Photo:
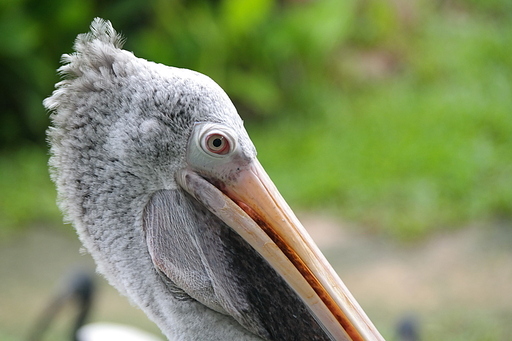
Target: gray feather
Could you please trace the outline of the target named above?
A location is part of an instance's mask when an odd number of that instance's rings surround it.
[[[176,286],[198,301],[215,310],[231,316],[249,331],[267,340],[309,340],[326,341],[330,339],[323,331],[304,304],[287,284],[260,255],[255,252],[242,238],[204,207],[182,190],[163,190],[155,193],[144,210],[144,227],[149,250],[155,264],[170,281],[170,287]],[[183,297],[183,293],[176,290],[176,297]]]
[[[51,147],[50,170],[58,191],[59,204],[68,222],[72,222],[83,244],[96,261],[99,271],[122,293],[127,296],[161,327],[167,337],[175,339],[206,340],[224,339],[253,340],[257,339],[232,318],[217,312],[193,300],[177,299],[169,284],[154,266],[145,241],[142,222],[143,210],[153,193],[159,190],[177,188],[173,175],[184,163],[187,140],[194,123],[204,121],[225,123],[243,130],[242,122],[227,95],[208,77],[192,71],[164,66],[135,57],[132,53],[121,50],[122,40],[107,21],[95,19],[91,25],[91,32],[77,37],[74,54],[63,55],[64,65],[58,70],[64,77],[52,95],[44,101],[45,107],[51,112],[52,126],[47,132]]]

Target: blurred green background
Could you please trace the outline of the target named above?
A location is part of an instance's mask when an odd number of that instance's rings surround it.
[[[127,0],[123,1],[51,0],[0,0],[0,7],[0,204],[0,241],[7,241],[34,226],[64,230],[55,202],[55,192],[47,173],[47,147],[44,134],[50,120],[41,103],[50,94],[59,78],[56,72],[61,54],[71,52],[75,35],[88,31],[91,20],[97,16],[107,19],[127,38],[125,48],[144,58],[165,64],[193,69],[209,75],[223,87],[235,103],[258,150],[260,160],[288,202],[298,211],[324,212],[349,222],[366,233],[401,242],[416,242],[451,229],[495,225],[509,227],[512,215],[512,2],[508,0],[301,0]]]
[[[54,203],[55,193],[47,177],[45,133],[49,120],[41,102],[52,90],[59,78],[55,71],[62,53],[70,53],[75,35],[87,31],[93,16],[108,18],[127,39],[125,48],[144,58],[170,65],[194,69],[210,76],[225,89],[237,106],[258,149],[262,163],[292,206],[310,210],[320,208],[334,211],[370,230],[403,238],[418,238],[433,230],[463,226],[469,221],[511,220],[512,207],[512,2],[505,0],[482,1],[472,0],[435,1],[373,0],[275,1],[271,0],[113,1],[1,0],[0,5],[0,66],[3,72],[1,80],[0,153],[0,223],[4,234],[42,220],[52,222],[61,220]]]

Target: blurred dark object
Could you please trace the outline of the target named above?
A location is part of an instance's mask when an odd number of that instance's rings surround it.
[[[70,275],[66,277],[61,288],[58,291],[56,295],[51,301],[49,305],[43,310],[42,314],[29,335],[28,341],[38,341],[42,340],[45,333],[58,314],[67,303],[72,302],[76,307],[77,315],[72,329],[70,332],[70,339],[76,341],[77,332],[85,323],[90,312],[94,297],[95,290],[95,286],[93,274],[86,270],[78,268],[72,271]]]
[[[420,341],[420,331],[419,320],[415,315],[411,314],[407,314],[398,322],[396,331],[397,335],[397,341]]]

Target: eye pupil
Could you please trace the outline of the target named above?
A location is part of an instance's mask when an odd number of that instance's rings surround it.
[[[222,145],[222,139],[220,138],[215,138],[212,142],[212,144],[213,146],[218,148],[219,147]]]

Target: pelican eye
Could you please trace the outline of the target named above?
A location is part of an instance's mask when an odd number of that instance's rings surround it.
[[[220,155],[224,155],[230,152],[231,149],[229,141],[226,137],[220,134],[215,133],[207,136],[205,142],[206,149],[210,152],[216,154]]]

